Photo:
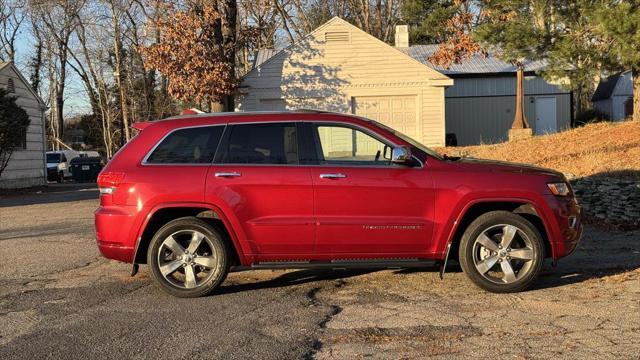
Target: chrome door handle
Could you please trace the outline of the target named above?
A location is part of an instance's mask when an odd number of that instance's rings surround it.
[[[320,178],[323,179],[339,179],[348,177],[344,174],[340,173],[334,173],[332,174],[320,174]]]
[[[242,175],[238,172],[216,172],[215,175],[215,177],[221,177],[226,178],[235,177],[239,177]]]

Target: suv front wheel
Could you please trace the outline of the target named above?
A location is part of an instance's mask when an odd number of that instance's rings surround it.
[[[154,277],[163,290],[174,296],[187,298],[203,296],[208,294],[220,285],[228,273],[228,252],[224,240],[219,232],[206,222],[194,217],[184,217],[169,222],[157,231],[151,242],[147,257],[147,262],[150,266]]]
[[[507,211],[493,211],[480,216],[468,226],[462,238],[459,251],[460,265],[469,278],[478,286],[488,291],[500,293],[518,292],[527,288],[539,275],[541,271],[544,257],[544,246],[542,238],[536,227],[523,217]]]

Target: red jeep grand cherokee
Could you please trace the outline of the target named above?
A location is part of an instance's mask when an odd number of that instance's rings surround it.
[[[370,120],[341,113],[302,112],[202,114],[134,125],[141,132],[116,154],[99,176],[100,205],[95,214],[97,244],[104,257],[132,263],[134,275],[139,263],[147,263],[161,288],[178,297],[203,296],[219,286],[231,268],[259,269],[288,268],[402,268],[440,265],[443,272],[448,258],[456,258],[473,283],[491,292],[513,292],[525,289],[539,276],[545,256],[556,260],[573,252],[581,235],[580,210],[565,177],[554,171],[512,164],[443,157],[399,132]]]

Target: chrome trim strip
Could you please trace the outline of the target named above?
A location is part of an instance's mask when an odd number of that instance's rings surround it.
[[[241,173],[237,172],[216,172],[214,176],[217,177],[229,178],[236,177],[240,177],[241,175]]]
[[[348,177],[344,174],[340,173],[334,173],[330,174],[324,173],[325,174],[321,174],[318,176],[322,179],[340,179]]]

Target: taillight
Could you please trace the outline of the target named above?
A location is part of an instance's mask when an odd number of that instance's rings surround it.
[[[101,195],[109,195],[113,193],[118,185],[124,180],[125,174],[122,172],[104,172],[99,174],[97,182],[99,189]]]

